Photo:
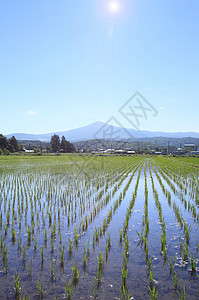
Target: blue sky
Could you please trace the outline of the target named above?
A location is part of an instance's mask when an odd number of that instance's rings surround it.
[[[0,105],[1,109],[0,132],[6,134],[15,132],[36,133],[43,133],[68,130],[89,124],[96,121],[101,121],[105,122],[113,116],[125,127],[133,127],[118,111],[137,90],[148,100],[159,113],[154,117],[150,116],[140,122],[140,129],[155,131],[199,131],[198,113],[199,109],[199,25],[199,1],[159,0],[52,0],[0,0]],[[122,3],[128,7],[122,7]]]

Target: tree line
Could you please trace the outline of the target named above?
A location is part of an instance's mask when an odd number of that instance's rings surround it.
[[[19,144],[14,136],[12,136],[12,137],[8,139],[4,136],[1,133],[0,136],[0,155],[3,154],[7,154],[17,152],[23,149],[22,145]]]
[[[50,141],[51,147],[53,152],[72,153],[76,152],[76,149],[73,144],[66,140],[64,136],[62,136],[61,141],[59,135],[54,134],[51,138],[51,143]]]
[[[60,138],[58,135],[54,134],[51,138],[50,145],[48,143],[48,147],[45,149],[49,151],[50,153],[51,151],[56,153],[58,152],[67,153],[72,153],[76,152],[76,149],[74,145],[68,141],[66,140],[64,136],[63,135],[60,142]],[[14,136],[8,139],[2,134],[0,134],[0,155],[5,154],[3,155],[8,155],[8,154],[26,150],[24,148],[23,142],[18,143],[18,142]],[[41,147],[37,149],[35,149],[41,152]]]

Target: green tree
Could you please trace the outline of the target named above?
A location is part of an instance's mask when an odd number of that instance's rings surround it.
[[[18,152],[19,150],[19,145],[15,137],[13,135],[8,141],[8,145],[7,147],[10,152]]]
[[[60,148],[62,152],[67,153],[68,151],[67,152],[68,148],[67,142],[64,136],[62,136],[61,141]]]
[[[0,135],[0,147],[3,151],[8,145],[8,141],[6,137],[1,134]]]
[[[76,150],[75,146],[71,143],[67,141],[67,149],[68,147],[67,151],[68,153],[72,153],[76,152]]]
[[[59,152],[60,150],[60,139],[58,135],[54,134],[51,138],[51,142],[49,143],[51,143],[52,151],[55,152]]]

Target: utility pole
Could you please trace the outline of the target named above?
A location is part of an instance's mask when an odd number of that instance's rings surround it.
[[[138,147],[138,155],[140,152],[139,141],[138,143],[137,141]]]
[[[167,154],[168,156],[169,152],[170,142],[168,140],[168,143]]]

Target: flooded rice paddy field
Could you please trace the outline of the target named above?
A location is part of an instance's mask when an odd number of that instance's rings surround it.
[[[79,156],[12,157],[0,157],[0,299],[166,299],[199,299],[199,160],[194,158],[142,157],[144,156],[126,157],[111,157]]]

